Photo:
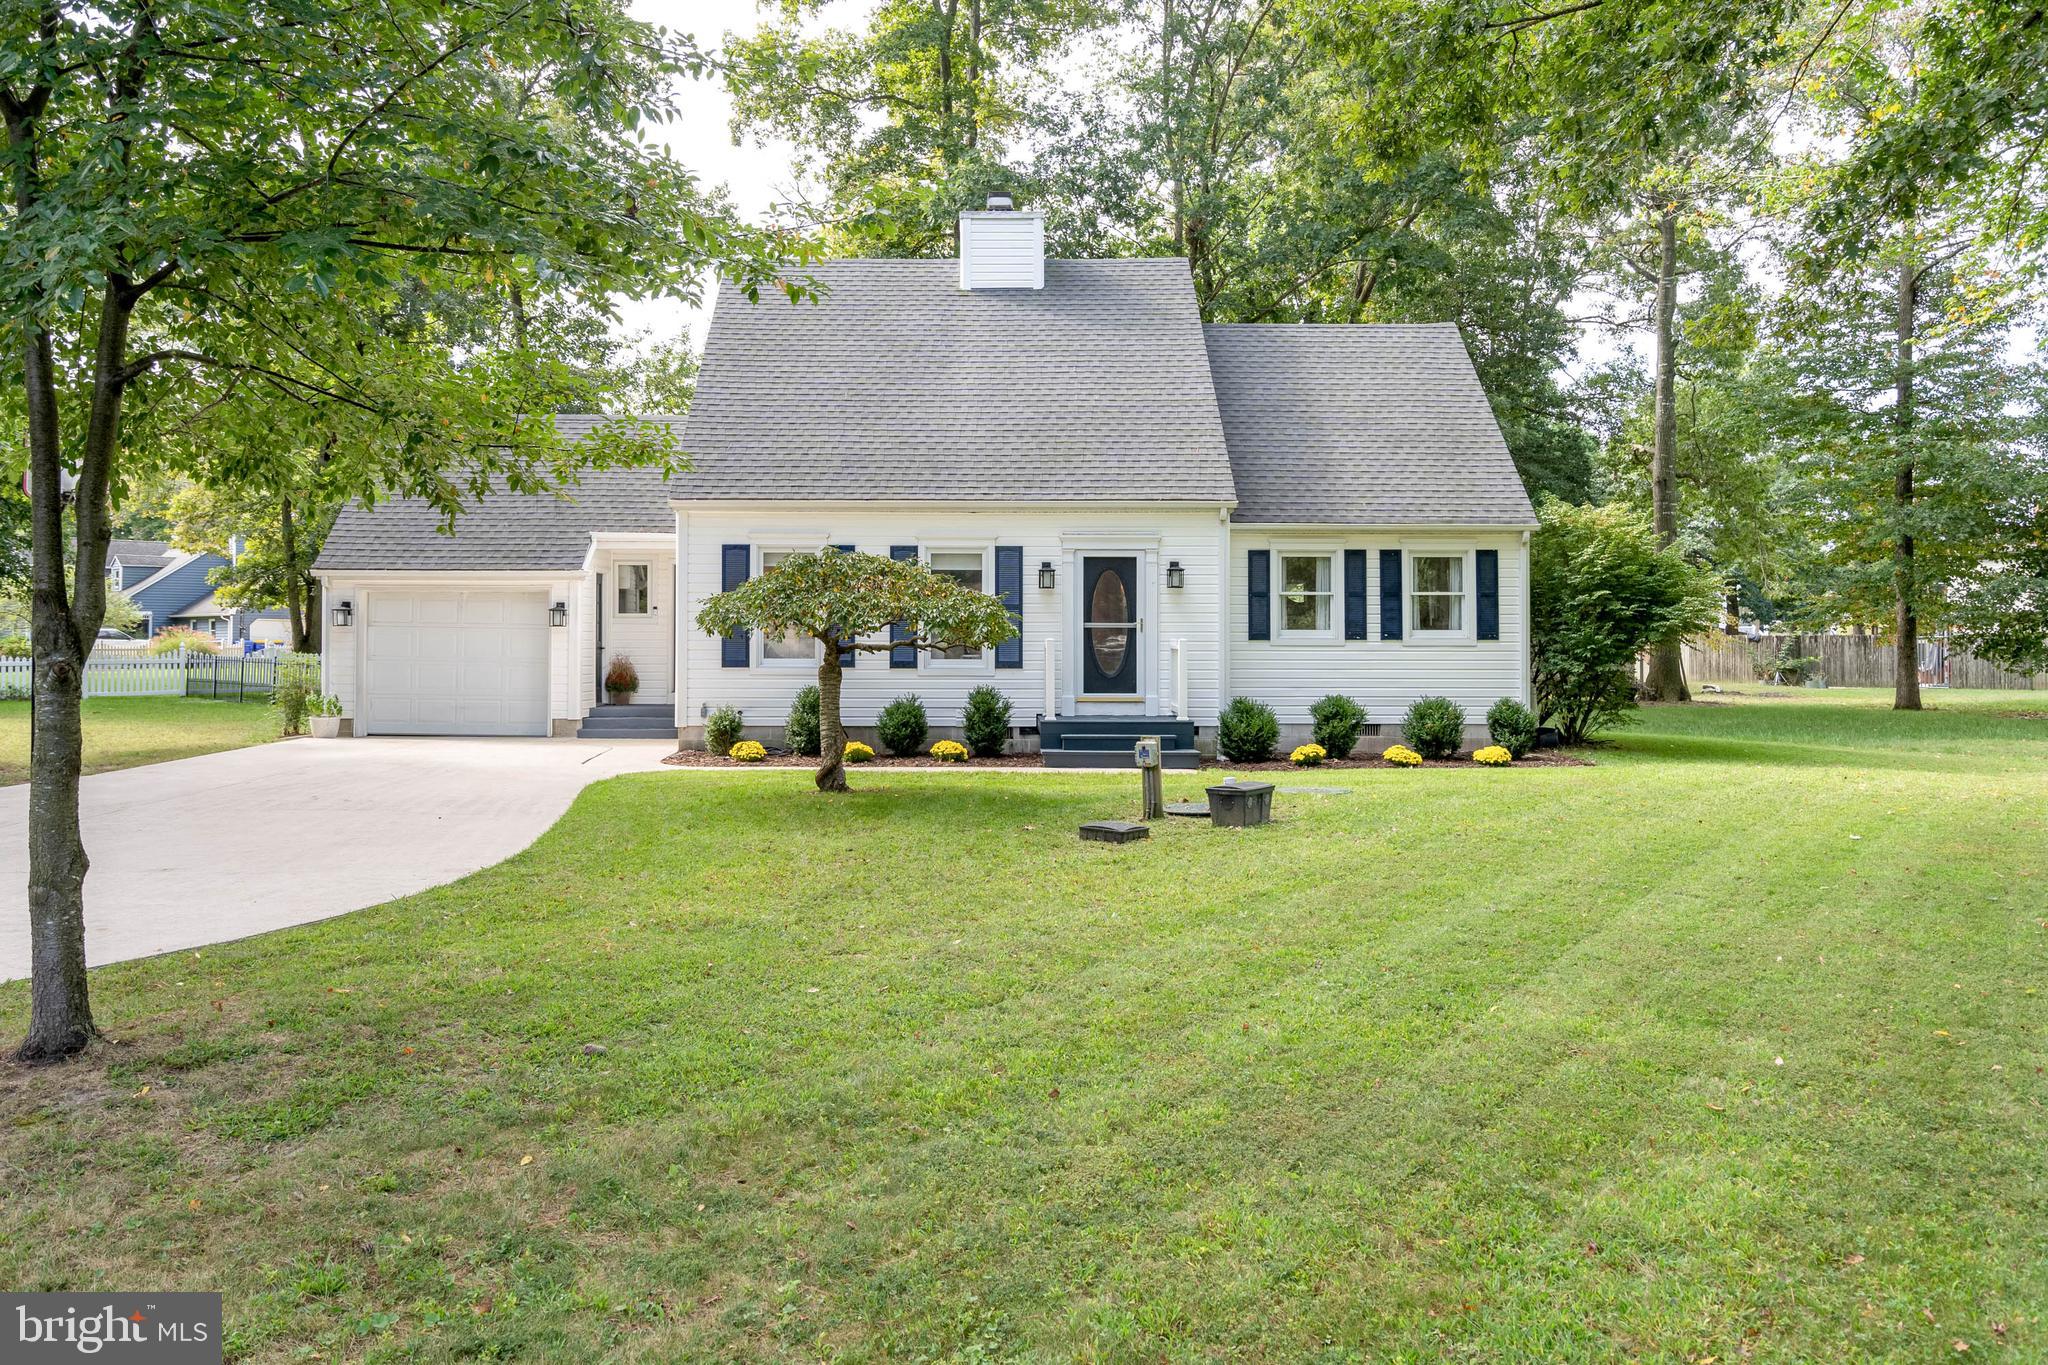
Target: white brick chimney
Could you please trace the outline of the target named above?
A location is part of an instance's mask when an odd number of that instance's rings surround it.
[[[1009,289],[1041,289],[1044,284],[1044,219],[1042,213],[1015,211],[1010,194],[991,193],[985,211],[962,213],[959,218],[960,286],[963,290]]]

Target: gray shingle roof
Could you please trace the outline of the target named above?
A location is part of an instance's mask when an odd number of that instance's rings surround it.
[[[673,534],[676,522],[658,469],[586,470],[577,486],[558,496],[493,492],[457,519],[454,536],[442,534],[440,517],[423,498],[402,498],[381,502],[373,511],[355,503],[343,510],[329,534],[315,567],[320,571],[367,570],[575,570],[584,563],[592,531]],[[562,417],[556,423],[566,434],[579,435],[606,419],[599,417]]]
[[[1379,525],[1534,525],[1532,507],[1455,325],[1208,325],[1204,333],[1238,490],[1237,522]]]
[[[143,540],[114,539],[109,542],[108,561],[129,565],[162,568],[176,553],[167,542]]]
[[[1235,493],[1185,260],[1047,261],[1044,289],[961,292],[952,260],[857,260],[820,263],[809,271],[827,290],[819,302],[792,305],[776,296],[754,305],[728,293],[715,309],[683,443],[695,467],[670,480],[676,497],[694,499],[787,498],[1229,502]]]

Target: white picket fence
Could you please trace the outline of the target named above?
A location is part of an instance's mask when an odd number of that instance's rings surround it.
[[[177,653],[153,656],[118,648],[96,648],[86,664],[83,695],[87,697],[208,696],[240,696],[267,693],[275,686],[279,659],[291,657],[276,651],[250,655],[214,655],[180,649]],[[0,658],[0,699],[27,698],[32,682],[32,665],[29,659]]]

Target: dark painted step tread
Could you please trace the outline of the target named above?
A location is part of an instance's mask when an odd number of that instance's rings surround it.
[[[1134,766],[1131,753],[1111,750],[1063,749],[1042,750],[1041,757],[1044,766],[1050,768],[1087,769],[1128,769]],[[1184,750],[1167,750],[1162,753],[1162,767],[1175,770],[1193,770],[1199,767],[1199,754],[1192,749]]]

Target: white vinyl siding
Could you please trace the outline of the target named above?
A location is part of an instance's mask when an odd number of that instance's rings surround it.
[[[1156,607],[1146,619],[1144,640],[1153,686],[1145,709],[1160,715],[1172,703],[1171,641],[1185,638],[1190,716],[1200,725],[1214,725],[1223,666],[1217,630],[1226,575],[1217,509],[1095,508],[1017,510],[905,507],[796,506],[745,510],[684,503],[681,510],[685,577],[679,717],[683,726],[701,725],[704,707],[741,707],[750,726],[781,727],[796,691],[815,679],[815,669],[722,668],[718,641],[690,625],[700,600],[719,591],[721,546],[853,545],[859,551],[886,556],[894,545],[931,549],[989,547],[987,589],[994,591],[993,546],[1022,548],[1022,668],[921,659],[917,668],[892,668],[887,650],[863,651],[844,678],[843,714],[848,725],[872,726],[881,707],[903,693],[918,693],[935,728],[957,727],[967,693],[984,683],[1001,689],[1012,701],[1012,725],[1032,726],[1044,709],[1046,640],[1053,640],[1063,699],[1075,690],[1063,674],[1070,655],[1075,554],[1143,547],[1154,563]],[[1186,586],[1175,591],[1163,587],[1164,565],[1175,558],[1183,565]],[[1038,566],[1048,560],[1056,567],[1056,587],[1038,588]],[[869,638],[886,644],[886,629]]]
[[[1526,674],[1526,606],[1527,550],[1519,532],[1431,533],[1424,537],[1395,531],[1359,531],[1334,537],[1331,550],[1333,632],[1329,645],[1313,648],[1291,648],[1282,633],[1278,598],[1282,553],[1292,554],[1305,538],[1302,534],[1233,527],[1230,552],[1240,585],[1247,550],[1273,550],[1274,640],[1248,640],[1244,592],[1234,589],[1228,597],[1229,691],[1271,705],[1284,725],[1307,725],[1312,702],[1332,692],[1350,696],[1366,708],[1370,726],[1397,726],[1410,703],[1425,695],[1445,695],[1464,707],[1468,725],[1483,726],[1485,710],[1503,696],[1529,701]],[[1403,551],[1403,611],[1410,610],[1414,577],[1409,562],[1417,555],[1456,554],[1464,561],[1463,637],[1454,641],[1417,638],[1409,631],[1399,640],[1381,640],[1381,550]],[[1470,551],[1481,547],[1498,551],[1500,640],[1473,639],[1474,605]],[[1366,551],[1368,639],[1344,640],[1344,549]]]

